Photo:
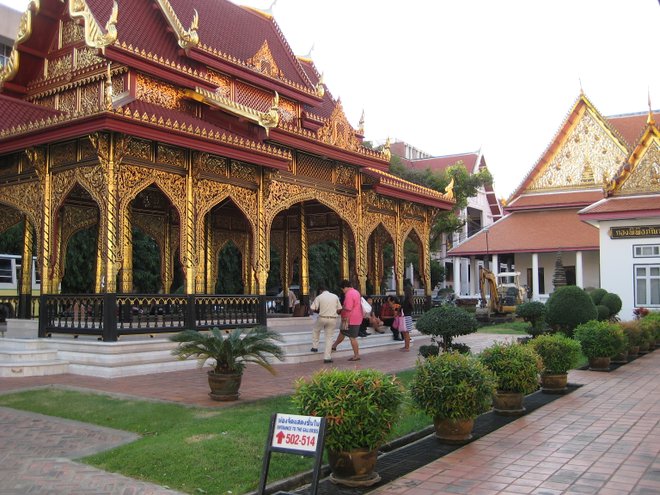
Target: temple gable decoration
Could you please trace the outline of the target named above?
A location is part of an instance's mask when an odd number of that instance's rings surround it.
[[[624,159],[626,154],[590,111],[585,111],[579,120],[569,132],[562,144],[549,162],[532,181],[528,188],[530,190],[559,189],[567,189],[599,187],[608,182]]]
[[[324,143],[343,148],[350,151],[356,151],[360,146],[360,140],[356,137],[355,132],[345,116],[341,100],[338,100],[332,113],[328,120],[317,132],[318,139]]]
[[[638,145],[628,160],[621,168],[617,175],[608,186],[608,192],[612,195],[653,194],[660,193],[660,133],[652,121],[648,126]]]
[[[253,57],[251,57],[246,60],[247,65],[259,72],[275,79],[280,79],[283,77],[283,73],[278,67],[272,54],[267,40],[265,40]]]

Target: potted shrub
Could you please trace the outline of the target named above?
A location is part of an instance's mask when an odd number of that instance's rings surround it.
[[[552,335],[541,335],[532,340],[530,344],[541,358],[543,365],[543,369],[541,373],[541,390],[546,393],[562,393],[566,390],[568,370],[572,369],[579,363],[581,356],[581,347],[579,342],[562,334],[554,334]]]
[[[543,334],[546,326],[545,321],[546,307],[544,303],[537,301],[532,301],[519,304],[516,308],[516,315],[525,321],[531,324],[531,328],[527,332],[534,337]]]
[[[258,364],[273,374],[275,370],[269,362],[269,358],[283,359],[284,352],[277,343],[282,341],[282,337],[278,333],[271,331],[264,327],[260,326],[245,330],[241,329],[235,329],[225,332],[215,327],[208,332],[200,332],[193,330],[186,330],[174,335],[169,339],[180,344],[171,353],[183,360],[194,356],[202,367],[208,359],[214,360],[213,369],[208,372],[209,385],[211,389],[209,395],[213,400],[224,401],[238,400],[242,375],[246,364],[250,362]]]
[[[452,344],[452,339],[457,336],[464,335],[476,332],[478,327],[478,323],[473,313],[470,313],[456,306],[450,305],[443,305],[445,306],[436,307],[426,312],[416,320],[416,329],[423,334],[431,336],[431,341],[441,346],[445,351],[451,348]],[[437,339],[442,340],[440,344]]]
[[[373,369],[352,370],[324,369],[314,374],[309,380],[301,379],[297,381],[292,399],[301,414],[326,418],[325,446],[332,471],[332,481],[350,486],[369,486],[379,481],[380,477],[374,470],[379,446],[383,443],[399,415],[399,410],[404,396],[403,387],[395,377]]]
[[[617,354],[623,350],[625,345],[623,330],[615,323],[592,320],[576,327],[575,332],[575,338],[580,342],[583,354],[589,359],[589,369],[597,371],[609,371],[611,357]]]
[[[638,355],[642,341],[642,333],[639,320],[632,320],[618,323],[619,327],[622,329],[628,345],[627,348],[627,355],[631,357],[635,357]]]
[[[512,343],[496,343],[482,352],[479,357],[482,363],[496,374],[498,380],[497,389],[493,402],[495,412],[506,415],[518,415],[524,413],[525,409],[523,403],[525,394],[535,391],[538,387],[538,375],[542,369],[542,361],[538,354],[530,346],[511,342]]]
[[[649,334],[649,349],[655,349],[657,343],[660,339],[660,313],[656,312],[651,312],[647,311],[646,315],[645,315],[639,320],[642,331],[648,330]]]
[[[480,414],[490,410],[493,396],[496,391],[497,381],[493,373],[474,357],[456,352],[450,352],[418,361],[410,389],[413,402],[434,419],[436,437],[449,443],[465,443],[471,439],[474,419]]]
[[[596,319],[598,314],[596,307],[591,297],[582,289],[576,286],[561,286],[554,291],[546,303],[546,321],[555,332],[562,332],[571,338],[573,335],[573,330],[580,324]]]

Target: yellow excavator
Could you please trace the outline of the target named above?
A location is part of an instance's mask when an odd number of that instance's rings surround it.
[[[525,288],[521,287],[519,282],[520,272],[501,272],[496,274],[488,269],[481,267],[480,272],[479,281],[480,285],[481,303],[477,311],[477,316],[488,317],[495,315],[499,316],[506,315],[511,315],[515,313],[517,305],[522,303],[525,300],[526,294]]]

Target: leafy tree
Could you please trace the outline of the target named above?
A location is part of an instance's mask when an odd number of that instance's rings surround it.
[[[240,294],[244,292],[244,287],[242,277],[242,258],[240,252],[232,242],[228,242],[223,248],[220,253],[218,263],[218,279],[216,285],[216,293],[221,294]]]
[[[95,276],[96,271],[97,225],[93,227],[79,231],[70,238],[67,248],[65,271],[61,284],[61,292],[67,294],[90,294],[94,292]]]
[[[393,155],[390,161],[390,173],[409,181],[443,193],[453,178],[454,181],[453,192],[456,203],[452,210],[441,212],[437,217],[431,233],[431,246],[435,248],[443,233],[450,234],[462,228],[465,221],[459,218],[458,213],[467,206],[469,197],[475,197],[479,189],[492,182],[492,177],[488,170],[484,169],[472,175],[462,164],[453,165],[442,171],[435,171],[428,168],[424,170],[418,170],[409,168],[404,165],[399,157]]]
[[[23,243],[23,223],[22,221],[11,227],[0,234],[0,253],[9,254],[22,255]]]
[[[338,241],[332,240],[330,241],[312,245],[309,249],[309,281],[311,290],[316,290],[321,284],[330,290],[334,290],[338,286],[339,278],[340,253]]]
[[[160,265],[160,252],[157,244],[155,240],[138,229],[133,227],[132,231],[133,239],[133,283],[135,292],[143,294],[154,294],[158,292],[161,286]]]

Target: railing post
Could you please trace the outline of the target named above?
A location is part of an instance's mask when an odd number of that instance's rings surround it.
[[[102,336],[102,340],[106,342],[115,342],[118,340],[117,317],[117,293],[105,293],[103,296],[102,323],[103,321]]]
[[[267,326],[267,314],[266,303],[267,303],[265,295],[258,295],[257,318],[257,323],[265,327]]]
[[[42,294],[40,297],[39,311],[38,334],[38,338],[45,338],[47,334],[48,315],[48,311],[46,299],[46,295]]]
[[[18,305],[18,318],[23,319],[31,319],[32,315],[32,294],[19,294]]]
[[[196,319],[196,315],[195,294],[190,294],[186,296],[187,301],[186,306],[186,310],[185,321],[186,329],[197,330]]]

